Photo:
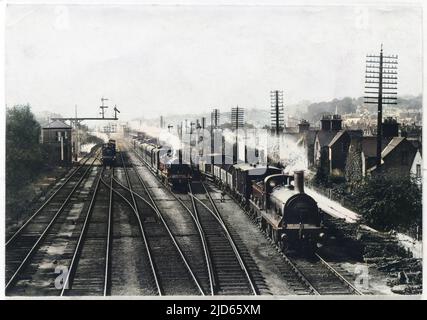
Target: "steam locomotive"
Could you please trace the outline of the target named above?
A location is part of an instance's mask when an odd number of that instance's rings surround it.
[[[296,171],[294,175],[278,174],[271,175],[267,177],[262,181],[252,183],[252,193],[249,202],[249,214],[258,222],[261,229],[265,231],[270,238],[281,247],[283,251],[287,251],[291,248],[312,251],[322,246],[325,240],[326,231],[323,226],[323,218],[322,211],[319,209],[315,200],[304,192],[304,171]]]
[[[230,193],[233,197],[266,234],[285,251],[294,250],[301,250],[312,251],[323,245],[326,239],[326,231],[323,225],[323,215],[315,200],[304,192],[304,171],[296,171],[294,175],[284,174],[281,169],[273,166],[243,163],[231,164],[223,156],[221,160],[217,158],[215,163],[208,165],[202,161],[199,165],[200,170],[206,176],[210,178],[222,189]]]
[[[112,167],[115,165],[116,159],[116,141],[112,139],[111,139],[107,142],[109,143],[105,143],[102,145],[101,160],[101,161],[104,167],[108,166]]]
[[[173,189],[187,191],[187,184],[192,178],[192,174],[193,170],[189,164],[183,162],[181,150],[177,150],[178,156],[173,154],[171,148],[159,146],[155,144],[142,142],[139,145],[143,158],[150,167],[161,179],[164,183],[169,185]]]

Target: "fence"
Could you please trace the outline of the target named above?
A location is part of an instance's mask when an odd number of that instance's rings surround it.
[[[338,193],[334,190],[331,188],[322,188],[316,185],[311,182],[308,182],[307,185],[308,187],[330,199],[339,203],[343,206],[351,210],[355,210],[353,203],[346,197]]]

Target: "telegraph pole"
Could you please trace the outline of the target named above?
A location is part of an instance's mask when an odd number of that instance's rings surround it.
[[[76,135],[76,139],[74,147],[74,151],[75,161],[77,161],[77,158],[80,150],[79,149],[79,124],[77,120],[77,105],[75,105],[75,120],[74,124],[75,124]]]
[[[211,126],[212,128],[217,129],[219,125],[220,121],[220,113],[219,109],[213,109],[213,111],[211,113]]]
[[[219,109],[213,109],[213,111],[211,113],[211,129],[210,127],[211,133],[211,155],[212,153],[211,160],[211,164],[213,167],[215,159],[213,155],[215,151],[214,139],[216,138],[216,129],[218,128],[220,119],[220,113]],[[213,170],[212,168],[212,172],[213,174]]]
[[[231,111],[231,121],[232,125],[235,130],[235,152],[233,152],[233,162],[237,164],[238,157],[237,159],[238,143],[238,130],[239,128],[243,128],[244,124],[244,109],[237,106],[238,107],[233,107]]]
[[[270,92],[271,104],[271,124],[272,132],[273,130],[277,136],[278,134],[284,130],[284,116],[283,95],[283,91],[276,90]]]
[[[193,127],[194,125],[196,128],[197,121],[196,123],[191,121],[190,122],[190,158],[189,156],[190,160],[190,164],[191,166],[193,162],[192,161],[192,148],[193,144],[192,143]]]
[[[383,105],[397,105],[397,63],[398,55],[383,55],[383,47],[381,43],[380,55],[367,55],[366,58],[365,93],[368,95],[364,97],[366,104],[376,104],[378,108],[377,121],[377,137],[376,166],[379,171],[381,164],[382,140],[382,117]]]
[[[163,128],[164,126],[164,120],[163,116],[160,116],[160,128]]]

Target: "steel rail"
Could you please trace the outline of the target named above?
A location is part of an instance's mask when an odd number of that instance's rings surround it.
[[[110,178],[110,182],[109,205],[108,214],[107,231],[106,252],[105,256],[106,260],[105,263],[104,282],[104,286],[103,295],[106,296],[110,294],[111,271],[110,264],[112,240],[112,216],[113,212],[112,211],[113,197],[112,188],[114,172],[114,168],[112,168],[112,172]]]
[[[219,211],[209,192],[203,182],[204,181],[201,181],[202,187],[203,187],[208,198],[218,218],[222,223],[223,227],[227,230],[227,236],[236,254],[236,256],[243,267],[246,275],[251,285],[251,287],[255,295],[259,294],[258,293],[249,272],[245,264],[235,243],[233,238],[229,232],[227,227]]]
[[[198,202],[207,210],[212,214],[212,216],[216,219],[223,229],[230,244],[241,267],[245,274],[250,286],[253,293],[256,297],[258,294],[258,292],[254,284],[247,268],[242,258],[241,257],[236,245],[235,244],[227,228],[224,223],[210,208],[205,205],[202,201],[192,194],[189,193],[190,197],[192,197]]]
[[[66,290],[70,289],[70,280],[72,284],[72,280],[69,279],[74,276],[77,266],[76,262],[80,257],[81,252],[83,243],[84,236],[86,236],[89,223],[88,222],[91,218],[96,197],[98,193],[99,187],[104,169],[103,167],[99,176],[90,202],[82,229],[70,264],[68,272],[61,291],[60,296],[64,296]]]
[[[150,266],[159,296],[162,296],[162,290],[160,284],[158,280],[157,273],[151,254],[150,248],[148,244],[144,229],[140,216],[137,211],[132,205],[121,193],[116,190],[112,186],[108,186],[103,180],[102,182],[125,201],[130,207],[134,213],[138,221],[139,228],[142,236],[150,265]],[[114,177],[112,178],[116,181],[117,181]]]
[[[159,217],[160,218],[170,237],[182,259],[186,267],[198,289],[203,296],[205,295],[204,291],[195,275],[194,274],[187,260],[175,238],[170,230],[159,209],[157,205],[151,195],[143,180],[141,178],[137,170],[134,170],[137,175],[138,179],[142,185],[154,207],[156,208],[156,212]],[[128,175],[126,167],[125,168],[125,173],[128,179]],[[122,153],[120,153],[121,159],[122,157],[122,161],[124,164]],[[131,189],[131,185],[129,180],[128,183],[130,188],[128,189]],[[134,199],[133,193],[131,191],[132,198]]]
[[[316,295],[320,295],[319,291],[312,284],[306,277],[291,260],[289,257],[288,257],[283,253],[282,252],[282,256],[285,261],[296,274],[299,279],[303,282],[312,293]],[[211,199],[210,195],[203,183],[203,186],[207,192],[208,195],[215,208],[217,206],[213,203],[213,199]],[[222,218],[217,208],[216,210],[220,218],[222,221]]]
[[[208,248],[206,237],[205,233],[201,224],[199,220],[197,208],[194,199],[190,197],[191,199],[192,204],[194,212],[194,216],[191,214],[197,226],[203,244],[203,248],[205,252],[205,258],[207,262],[207,266],[212,295],[214,295],[216,288],[216,282],[215,276],[213,272],[214,266],[213,268],[212,260],[210,256],[210,253],[207,248]],[[188,183],[188,188],[191,193],[191,189],[191,185],[192,184]],[[179,198],[181,204],[184,205],[183,201]]]
[[[305,276],[291,260],[284,253],[280,253],[285,261],[291,268],[294,273],[296,273],[297,277],[303,282],[312,293],[316,295],[320,295],[320,294],[317,290]],[[203,183],[203,186],[207,192],[209,197],[211,201],[212,204],[213,200],[214,199],[211,199],[210,195]],[[218,210],[219,209],[216,210],[219,216],[219,218],[222,222],[222,218]],[[216,206],[213,202],[213,206],[216,207]]]
[[[364,294],[360,291],[352,284],[346,279],[332,266],[326,261],[317,253],[315,253],[315,255],[319,260],[322,264],[326,266],[330,272],[331,272],[345,285],[351,290],[358,295],[362,295]]]
[[[321,295],[320,293],[314,286],[307,278],[298,268],[291,260],[289,257],[287,257],[282,251],[282,256],[286,263],[291,267],[292,271],[294,271],[299,279],[303,282],[312,293],[316,295]],[[219,217],[222,221],[220,214]],[[216,212],[219,214],[219,211]],[[203,183],[203,187],[205,187],[204,185]],[[213,202],[213,200],[210,201]],[[208,194],[210,197],[209,193]]]
[[[11,284],[14,282],[16,277],[27,262],[34,252],[40,243],[44,238],[60,214],[68,203],[72,196],[86,176],[88,172],[92,169],[93,165],[97,158],[95,158],[90,165],[76,184],[61,206],[57,211],[34,245],[32,247],[23,260],[17,269],[7,283],[5,287],[5,291],[9,289]]]
[[[213,268],[211,260],[207,243],[203,229],[199,222],[196,218],[191,210],[185,205],[183,201],[167,188],[166,187],[167,192],[175,198],[183,207],[189,213],[195,224],[198,230],[199,234],[201,238],[205,259],[207,265],[208,273],[209,278],[211,295],[215,294],[216,281],[213,272]],[[135,155],[141,160],[153,175],[156,178],[164,185],[160,179],[155,175],[152,169],[148,166],[146,161],[137,152],[133,150]],[[134,193],[144,201],[151,206],[148,202],[137,193]],[[141,178],[138,172],[134,169],[138,176],[138,179],[143,183]],[[146,187],[145,190],[149,190]],[[154,202],[154,199],[151,200]],[[133,163],[132,166],[133,168]]]
[[[298,268],[291,260],[289,257],[288,257],[283,253],[282,252],[282,256],[285,261],[291,268],[294,273],[296,273],[297,277],[305,284],[312,293],[316,295],[320,295],[319,291],[317,290],[307,278]]]
[[[138,193],[136,191],[130,190],[125,186],[115,179],[113,180],[122,187],[130,192],[133,192],[133,194],[143,201],[159,215],[156,208],[147,200]],[[193,215],[193,213],[182,201],[182,200],[177,197],[176,196],[176,200],[178,200],[190,214],[191,218],[194,220],[198,230],[199,234],[203,233],[202,227],[201,226],[198,221],[196,221]],[[207,265],[209,275],[210,283],[210,287],[211,295],[214,295],[214,290],[215,284],[211,279],[213,280],[213,275],[211,274],[213,269],[213,268],[208,265],[208,267]],[[211,259],[207,257],[207,245],[204,241],[203,244],[203,249],[205,257],[205,259]]]
[[[282,257],[283,257],[285,261],[297,275],[305,284],[311,292],[312,292],[316,295],[321,295],[320,293],[314,286],[298,268],[291,260],[291,259],[284,254],[282,252]],[[319,258],[319,261],[323,264],[338,278],[353,291],[357,294],[360,295],[364,295],[356,288],[346,279],[328,263],[316,253],[315,255]],[[205,188],[212,203],[213,201],[210,196],[203,183],[202,183],[204,188]],[[222,221],[220,214],[219,217]],[[215,205],[213,202],[213,206]],[[217,213],[219,214],[218,210]]]
[[[17,237],[28,224],[30,222],[40,213],[40,211],[44,209],[46,205],[50,203],[50,202],[69,181],[87,162],[92,154],[89,154],[86,160],[76,168],[72,171],[72,172],[56,191],[35,211],[35,213],[30,216],[26,221],[5,243],[6,247]]]
[[[193,202],[193,198],[205,207],[217,220],[225,231],[227,235],[231,237],[219,212],[212,198],[207,190],[205,186],[202,181],[202,185],[216,213],[215,213],[210,209],[199,199],[191,192],[190,196]],[[311,283],[292,261],[284,254],[282,252],[282,255],[286,262],[301,280],[308,288],[312,293],[316,295],[320,295],[319,291],[314,287]],[[321,262],[335,275],[345,284],[352,290],[361,296],[363,294],[343,277],[331,266],[326,261],[316,254]],[[187,206],[183,203],[181,199],[172,193],[171,194],[188,210],[189,210]],[[146,162],[137,152],[133,152],[143,161],[146,165]],[[252,281],[250,278],[251,287],[252,285],[253,290],[255,289],[252,283]],[[234,240],[231,240],[233,243],[232,247],[235,248]],[[150,173],[154,174],[150,167]],[[245,269],[247,277],[249,275]],[[239,254],[240,259],[241,258]]]

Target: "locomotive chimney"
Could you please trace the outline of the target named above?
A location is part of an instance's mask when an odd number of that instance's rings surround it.
[[[304,171],[300,170],[302,171],[295,171],[294,174],[294,186],[296,191],[300,193],[304,193]]]

